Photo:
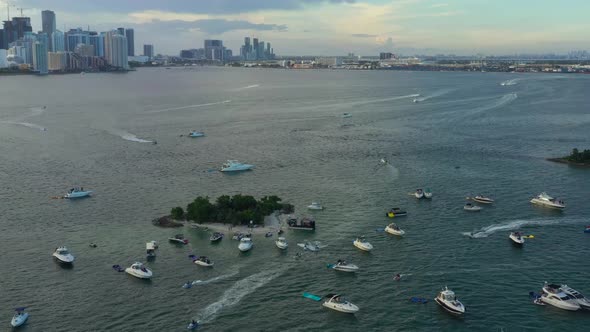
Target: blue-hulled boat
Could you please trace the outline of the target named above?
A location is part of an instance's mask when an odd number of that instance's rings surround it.
[[[246,164],[244,164],[236,160],[229,160],[221,166],[221,171],[224,172],[245,171],[254,168],[254,165]]]
[[[195,131],[191,131],[188,136],[191,137],[201,137],[205,136],[204,132]]]

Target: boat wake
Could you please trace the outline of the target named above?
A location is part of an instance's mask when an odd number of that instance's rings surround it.
[[[511,93],[509,94],[503,95],[502,97],[489,104],[481,106],[473,110],[472,113],[478,113],[488,111],[493,109],[498,108],[510,103],[518,98],[518,95],[515,93]]]
[[[236,272],[229,274],[219,276],[206,280],[196,280],[191,283],[193,286],[198,285],[204,285],[212,283],[218,281],[226,279],[234,276],[238,274],[237,270]]]
[[[158,110],[154,110],[146,112],[151,114],[155,113],[159,113],[171,111],[182,110],[186,109],[203,107],[210,106],[219,105],[229,103],[232,101],[230,100],[226,100],[224,101],[216,102],[200,104],[183,106],[179,107],[170,108]]]
[[[259,87],[261,86],[258,84],[252,84],[254,85],[250,85],[238,88],[233,90],[234,91],[239,91],[246,90]]]
[[[9,124],[20,126],[29,127],[27,128],[37,129],[41,131],[47,131],[47,128],[44,127],[36,124],[25,122],[6,121],[1,121],[0,123]]]
[[[116,131],[112,133],[114,134],[124,139],[124,140],[141,143],[153,143],[153,141],[139,138],[135,135],[127,132],[121,131]]]
[[[24,121],[27,119],[41,114],[47,109],[43,107],[32,107],[28,109],[32,112],[30,114],[16,118],[15,117],[13,121],[0,121],[0,123],[12,125],[23,126],[29,128],[36,129],[42,131],[47,131],[47,128],[44,127],[39,125]]]
[[[434,98],[439,97],[443,95],[447,94],[453,91],[453,89],[442,89],[444,90],[437,91],[429,95],[422,97],[417,98],[415,99],[419,102],[421,102]]]
[[[545,226],[563,224],[569,224],[582,223],[585,221],[581,219],[535,219],[531,220],[514,220],[506,223],[498,224],[493,224],[489,226],[484,227],[477,231],[469,232],[464,232],[460,234],[472,238],[485,238],[497,232],[506,231],[510,231],[519,229],[526,226]]]
[[[519,80],[520,82],[521,78],[515,78],[517,79],[513,79],[501,82],[500,85],[503,86],[509,86],[516,85]]]
[[[386,102],[391,101],[418,97],[420,94],[411,94],[407,95],[385,98],[354,101],[343,103],[339,103],[323,105],[317,105],[313,107],[314,109],[323,108],[332,108],[347,107],[351,107],[369,104]]]
[[[285,270],[281,269],[282,270],[266,271],[251,275],[238,281],[231,287],[225,291],[220,299],[204,308],[200,315],[199,320],[204,323],[214,320],[218,313],[226,307],[230,307],[235,305],[240,302],[242,298],[253,292],[257,289],[263,286],[272,280],[280,276]]]

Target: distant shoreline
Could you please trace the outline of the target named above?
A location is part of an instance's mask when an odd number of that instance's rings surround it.
[[[566,164],[574,166],[585,167],[590,167],[590,163],[578,163],[570,161],[564,158],[546,158],[546,160],[558,163]]]

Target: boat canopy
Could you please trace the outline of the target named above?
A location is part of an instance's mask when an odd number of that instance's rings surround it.
[[[22,312],[27,308],[25,307],[18,307],[14,309],[16,312]]]

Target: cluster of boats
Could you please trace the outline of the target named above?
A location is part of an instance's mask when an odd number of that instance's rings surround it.
[[[418,188],[414,193],[414,196],[418,199],[431,199],[433,196],[433,194],[431,190],[427,188],[425,189]]]

